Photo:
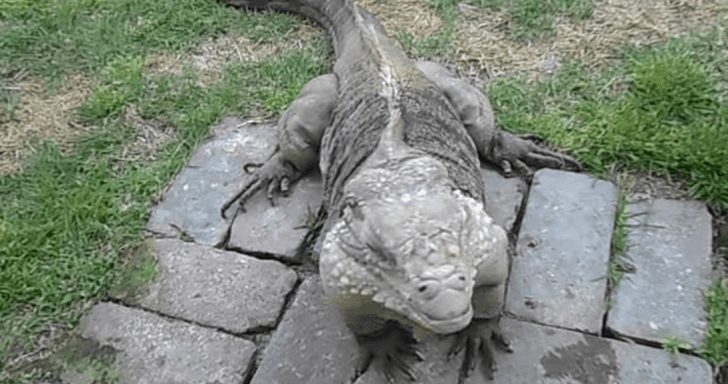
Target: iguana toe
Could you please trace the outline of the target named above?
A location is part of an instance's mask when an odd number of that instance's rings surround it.
[[[364,374],[373,363],[377,365],[388,383],[393,384],[397,383],[396,377],[401,374],[408,380],[412,382],[416,380],[415,372],[410,365],[414,362],[422,362],[424,358],[417,349],[416,341],[409,330],[405,329],[395,321],[388,321],[383,329],[372,334],[358,335],[358,340],[364,351],[357,368],[357,375]]]
[[[245,202],[261,189],[267,188],[267,197],[271,204],[274,205],[274,198],[277,192],[286,195],[289,190],[290,182],[298,179],[302,175],[292,165],[286,162],[280,152],[276,152],[265,164],[251,163],[246,164],[243,168],[245,172],[251,175],[238,192],[232,198],[228,199],[221,209],[221,217],[226,218],[226,213],[236,200],[239,202],[238,209],[244,211],[244,206]],[[249,168],[258,168],[251,172]]]
[[[461,384],[472,374],[477,364],[477,356],[479,355],[481,359],[481,367],[484,377],[489,380],[493,380],[493,375],[497,368],[494,356],[495,346],[508,353],[513,352],[510,342],[501,330],[499,325],[498,318],[491,319],[474,319],[472,323],[464,330],[459,333],[455,343],[448,354],[448,360],[465,348],[465,355],[460,370],[458,383]]]

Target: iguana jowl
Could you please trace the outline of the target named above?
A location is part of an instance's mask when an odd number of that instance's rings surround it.
[[[506,344],[496,325],[501,311],[508,269],[506,233],[484,212],[484,187],[479,171],[479,156],[509,172],[512,166],[527,173],[530,167],[579,168],[571,158],[540,147],[530,141],[496,130],[489,101],[478,89],[457,78],[437,63],[409,61],[397,42],[388,36],[375,16],[355,6],[350,0],[225,0],[231,5],[286,10],[309,16],[324,25],[332,36],[336,60],[333,73],[312,80],[278,121],[279,145],[273,156],[254,173],[254,178],[244,186],[241,193],[223,207],[223,213],[238,196],[241,202],[267,185],[269,197],[278,189],[285,191],[289,185],[318,163],[324,179],[327,221],[321,236],[320,272],[325,294],[340,309],[349,327],[366,343],[374,334],[378,346],[369,352],[380,351],[386,361],[400,363],[400,354],[416,356],[415,349],[401,346],[410,339],[386,331],[393,323],[413,332],[416,340],[429,333],[447,334],[465,330],[471,355],[474,347],[484,353],[486,374],[492,373],[491,339]],[[385,375],[392,382],[392,366],[385,363]],[[475,361],[466,357],[463,371],[471,369]],[[410,369],[395,363],[407,376],[414,377]],[[492,320],[474,324],[473,317]]]

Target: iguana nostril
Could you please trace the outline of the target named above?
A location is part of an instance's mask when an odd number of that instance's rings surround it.
[[[421,285],[418,290],[418,291],[422,293],[423,292],[427,289],[427,286],[425,285]]]

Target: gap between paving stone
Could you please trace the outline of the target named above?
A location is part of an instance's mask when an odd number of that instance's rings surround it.
[[[240,173],[245,162],[264,160],[275,146],[275,129],[273,125],[246,124],[240,119],[226,118],[215,130],[215,134],[196,151],[190,163],[171,184],[162,202],[153,210],[148,229],[170,236],[180,235],[170,224],[174,223],[201,244],[220,245],[224,240],[232,221],[219,218],[219,208],[227,198],[231,197],[245,178]],[[300,285],[289,308],[284,310],[252,379],[253,383],[345,382],[353,377],[354,361],[359,355],[359,346],[337,310],[322,301],[318,276],[310,276]],[[558,237],[537,237],[555,228],[549,220],[559,217],[568,229],[580,228],[570,216],[553,215],[572,210],[584,220],[600,221],[599,225],[590,229],[606,239],[601,245],[589,243],[586,249],[598,254],[606,246],[606,257],[599,262],[606,268],[613,223],[612,207],[616,210],[616,188],[607,182],[594,180],[588,176],[548,170],[537,172],[528,202],[521,225],[518,246],[524,250],[516,259],[523,261],[532,244],[549,248]],[[501,365],[500,374],[507,378],[496,382],[525,382],[562,383],[579,367],[561,369],[558,361],[543,369],[542,357],[574,353],[591,356],[580,344],[591,345],[584,334],[504,318],[505,328],[518,348],[515,354],[497,354],[496,359]],[[528,194],[528,186],[518,178],[507,179],[485,166],[482,174],[487,183],[486,210],[496,221],[510,231],[516,222],[524,194]],[[448,338],[434,338],[420,345],[428,359],[416,367],[426,382],[448,382],[457,372],[460,360],[445,362],[441,355],[452,344]],[[239,214],[235,219],[239,229],[230,231],[230,248],[250,249],[250,240],[233,238],[247,233],[241,226],[263,223],[267,212],[269,221],[276,218],[262,191],[246,204],[249,214]],[[305,223],[312,203],[321,204],[320,176],[309,175],[294,185],[291,196],[279,198],[279,202],[298,208],[298,219]],[[300,244],[306,232],[294,227],[304,223],[292,223],[285,232],[268,231],[263,235],[265,240],[255,254],[275,255],[285,262],[298,262],[291,245],[285,249],[275,248],[282,239],[293,239]],[[577,293],[575,287],[595,283],[584,276],[599,275],[604,278],[593,286],[606,285],[606,269],[599,273],[592,271],[571,273],[538,303],[551,305],[562,293],[568,300]],[[225,292],[215,290],[215,284],[207,285],[201,280],[202,289],[196,292],[182,290],[164,295],[147,293],[147,308],[162,308],[164,303],[186,300],[201,292],[208,298],[222,298]],[[514,279],[538,283],[534,277],[549,272],[543,268],[530,273],[517,269],[515,260],[508,288],[507,310],[511,302],[524,302],[522,294],[513,290]],[[377,371],[372,370],[358,380],[357,384],[382,382]],[[590,291],[585,298],[599,298],[595,312],[603,314],[604,294]],[[190,270],[210,268],[204,262],[184,259]],[[554,325],[597,332],[601,325],[601,315],[596,330],[565,322]],[[546,258],[545,267],[568,273],[566,268]],[[545,208],[541,224],[532,218],[537,210],[531,204]],[[204,215],[185,208],[204,201]],[[169,282],[182,275],[170,272],[165,283],[157,281],[159,286],[174,286]],[[550,344],[550,336],[563,334],[567,342]],[[666,353],[656,349],[634,348],[642,354]],[[542,369],[531,376],[519,376],[518,370]],[[590,209],[584,209],[564,198],[588,202]],[[631,359],[619,360],[619,352],[615,352],[622,373]],[[531,354],[518,351],[535,351],[533,344],[542,346],[537,359]],[[613,344],[619,342],[594,338],[596,345]],[[594,189],[606,191],[596,199],[590,195]],[[197,178],[206,181],[213,177],[215,182],[189,183]],[[655,360],[656,367],[663,367],[664,356]],[[243,280],[244,274],[230,279],[230,283]],[[610,356],[598,353],[592,357],[603,359]],[[186,311],[182,319],[197,317]],[[589,236],[577,235],[578,240],[590,240]],[[552,236],[568,232],[552,230]],[[233,329],[231,322],[220,329]],[[188,183],[181,175],[188,171]],[[213,299],[205,305],[216,307]],[[234,311],[235,305],[222,309]],[[614,350],[624,349],[621,342]],[[200,324],[211,323],[210,318]],[[609,371],[610,363],[603,368]],[[251,213],[258,206],[259,212]]]
[[[184,242],[177,239],[152,240],[151,249],[158,259],[159,277],[136,299],[139,306],[170,316],[221,329],[235,334],[239,334],[262,328],[274,327],[287,297],[292,290],[297,280],[296,272],[276,261],[270,260],[261,260],[234,252],[220,250],[207,246]]]
[[[194,151],[189,162],[174,179],[164,193],[163,200],[153,207],[146,229],[150,232],[169,237],[184,237],[194,239],[195,243],[221,247],[226,239],[232,218],[223,218],[220,214],[220,209],[226,200],[234,195],[249,178],[244,173],[244,164],[264,162],[272,153],[276,145],[277,135],[275,125],[250,123],[235,117],[227,117],[213,128],[213,134]]]
[[[605,300],[611,241],[617,202],[617,188],[611,183],[587,175],[548,169],[538,170],[534,176],[519,233],[508,286],[505,310],[516,317],[543,324],[595,334],[601,332],[603,316],[606,310]]]

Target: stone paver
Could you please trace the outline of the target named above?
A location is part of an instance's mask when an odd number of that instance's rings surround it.
[[[234,333],[242,333],[261,327],[273,327],[285,303],[286,296],[292,289],[297,280],[297,273],[276,261],[263,260],[233,252],[220,250],[175,239],[162,239],[152,241],[152,249],[157,256],[160,275],[158,279],[148,287],[138,300],[140,306],[171,316],[209,326],[221,328]]]
[[[345,324],[339,312],[330,305],[323,303],[322,292],[319,276],[314,276],[306,279],[300,286],[293,303],[284,316],[266,349],[263,358],[251,384],[348,383],[355,373],[355,366],[359,353],[358,344],[354,336]]]
[[[659,199],[651,202],[641,202],[630,204],[629,209],[630,218],[627,222],[627,253],[629,260],[635,267],[634,273],[626,274],[611,295],[612,307],[608,315],[607,326],[615,333],[639,339],[658,342],[660,338],[669,335],[676,336],[695,345],[701,345],[707,323],[703,302],[703,293],[710,283],[712,230],[711,217],[703,203],[692,201],[680,201]]]
[[[239,212],[233,223],[227,248],[249,253],[271,255],[289,261],[297,261],[299,251],[309,230],[309,220],[316,215],[323,201],[323,185],[320,173],[316,171],[297,181],[292,187],[288,197],[276,197],[274,207],[270,204],[265,193],[259,193],[250,199],[245,205],[245,212]]]
[[[82,319],[78,332],[118,351],[116,360],[124,383],[191,382],[198,383],[243,383],[256,348],[251,342],[227,333],[264,332],[274,326],[296,281],[296,272],[276,261],[259,259],[253,256],[273,257],[295,263],[310,217],[320,206],[323,193],[319,174],[310,175],[295,183],[288,198],[278,198],[276,207],[270,205],[263,192],[256,194],[234,218],[221,219],[218,208],[246,181],[241,169],[247,162],[261,162],[274,150],[275,132],[274,126],[247,124],[229,117],[215,129],[215,135],[204,143],[171,184],[162,202],[155,207],[147,228],[154,233],[194,240],[195,245],[174,239],[154,240],[151,246],[159,261],[160,277],[137,298],[138,310],[104,302],[96,306]],[[498,350],[494,356],[499,366],[494,383],[712,383],[711,368],[705,361],[688,355],[672,356],[662,350],[593,336],[601,331],[609,254],[618,191],[612,184],[586,175],[550,170],[537,171],[531,189],[519,178],[505,178],[485,165],[481,172],[486,184],[486,211],[510,233],[516,220],[525,194],[529,196],[516,247],[502,324],[516,351],[512,355]],[[628,325],[645,328],[638,312],[628,308],[648,299],[652,303],[669,303],[660,320],[678,316],[686,303],[701,305],[701,299],[693,297],[706,287],[693,281],[705,271],[706,263],[684,264],[689,255],[710,252],[710,218],[703,207],[693,211],[694,203],[687,203],[688,208],[635,217],[635,223],[648,223],[630,233],[630,257],[636,252],[661,255],[646,262],[634,260],[638,272],[624,279],[614,297],[608,325],[617,334],[654,341],[652,336],[641,336],[619,323],[619,311],[625,312]],[[258,353],[261,360],[251,379],[251,384],[349,383],[354,376],[361,349],[336,308],[324,302],[318,275],[304,279],[264,350]],[[456,383],[463,353],[450,360],[445,357],[454,340],[450,337],[430,337],[417,346],[425,360],[412,366],[419,383]],[[354,384],[382,384],[386,381],[375,365]],[[629,291],[648,292],[652,289],[663,290],[672,297],[638,297]],[[704,323],[692,313],[681,321],[702,332]],[[661,330],[675,330],[671,323],[649,320],[646,324]],[[84,379],[67,371],[62,378],[66,384]],[[486,383],[478,369],[466,383]],[[212,249],[212,245],[248,254]],[[642,285],[640,271],[650,276]],[[662,222],[679,223],[680,227],[669,227]],[[675,334],[689,340],[680,330]],[[701,243],[690,242],[699,236]]]
[[[522,318],[549,325],[584,331],[595,334],[600,331],[605,310],[606,279],[618,191],[613,184],[586,175],[548,169],[539,171],[535,174],[520,231],[509,283],[505,310]]]
[[[213,129],[215,133],[202,144],[193,154],[189,162],[175,178],[166,191],[163,200],[153,208],[147,227],[148,231],[169,236],[191,237],[199,244],[221,246],[226,237],[232,218],[223,219],[220,214],[220,207],[239,190],[239,184],[247,179],[243,174],[243,166],[250,162],[264,162],[275,148],[276,133],[275,126],[248,124],[239,119],[228,117]]]
[[[702,359],[685,355],[674,356],[663,350],[601,338],[577,332],[560,329],[504,318],[501,322],[503,329],[510,338],[515,353],[495,353],[495,359],[498,366],[493,383],[541,383],[546,384],[579,383],[666,384],[685,383],[706,384],[711,383],[712,373],[710,365]],[[487,383],[477,368],[475,373],[467,382],[468,384]]]
[[[523,201],[524,192],[528,189],[526,184],[520,177],[512,177],[508,178],[504,177],[492,167],[487,165],[481,165],[481,173],[485,186],[485,209],[489,216],[491,216],[496,224],[500,225],[505,229],[507,233],[510,233],[517,218]]]
[[[111,303],[100,303],[95,306],[82,318],[78,330],[82,337],[93,339],[103,346],[107,345],[117,350],[116,361],[121,377],[120,384],[182,383],[237,384],[242,382],[250,366],[255,347],[252,342],[210,329],[178,321],[167,319],[142,310],[129,308]]]

